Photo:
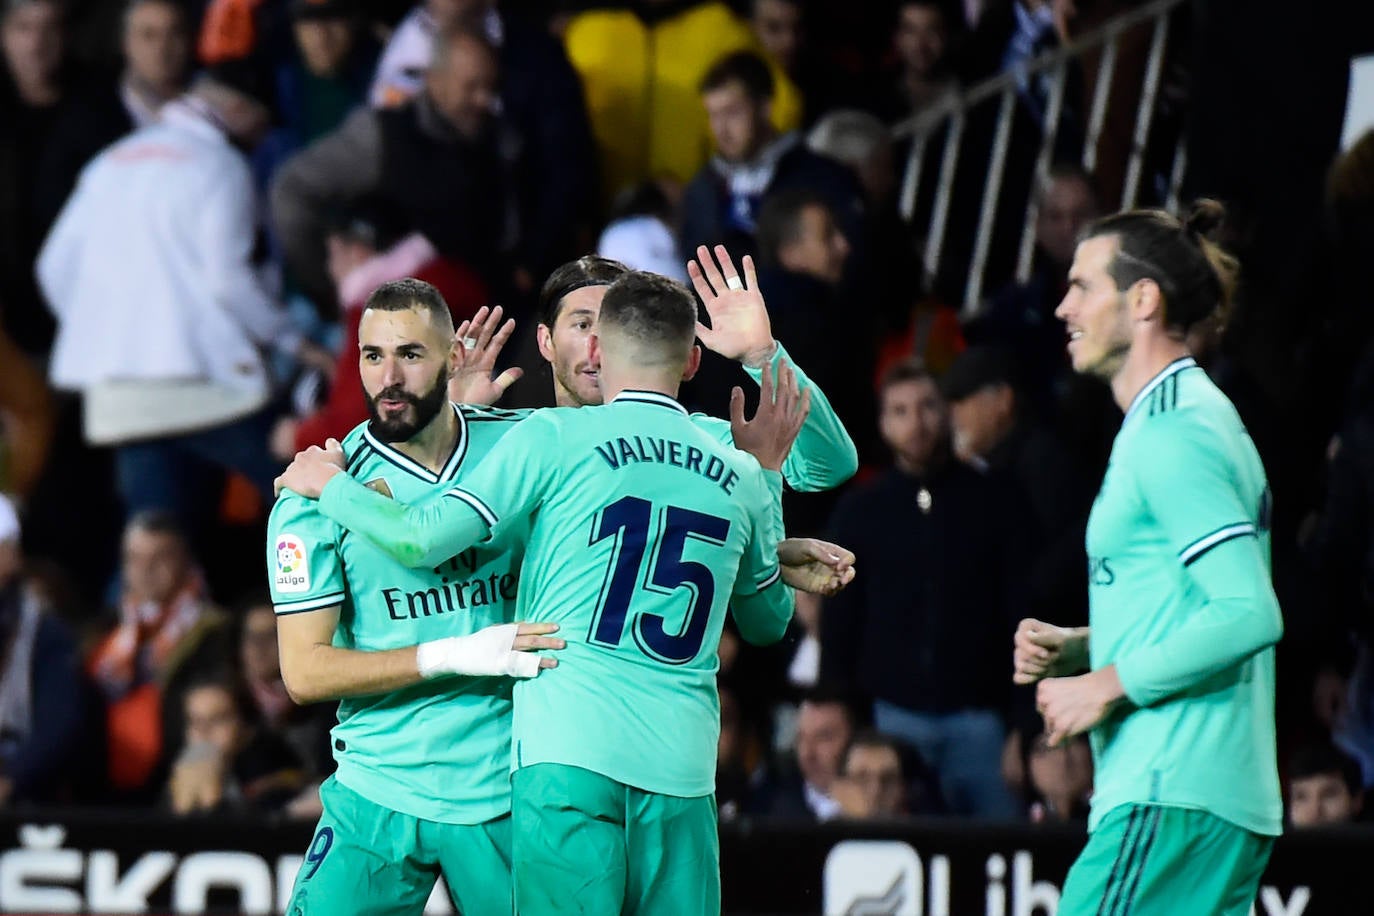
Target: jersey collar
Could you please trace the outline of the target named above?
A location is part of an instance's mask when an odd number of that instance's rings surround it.
[[[451,480],[461,465],[468,446],[468,425],[465,417],[456,404],[449,403],[457,418],[459,432],[453,451],[438,475],[387,443],[374,436],[369,426],[364,431],[364,438],[368,445],[381,457],[411,474],[429,483],[445,482]]]
[[[1198,366],[1192,356],[1185,356],[1173,361],[1166,366],[1144,386],[1132,401],[1123,418],[1123,424],[1136,410],[1139,405],[1161,384],[1168,378],[1186,369]]]
[[[626,389],[613,398],[611,403],[629,402],[649,404],[670,409],[686,415],[689,413],[676,399],[658,392]]]

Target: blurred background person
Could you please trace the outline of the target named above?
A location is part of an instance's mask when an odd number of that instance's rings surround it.
[[[249,163],[237,145],[253,146],[266,133],[271,117],[268,76],[252,62],[238,62],[202,74],[188,93],[164,108],[161,119],[104,151],[88,165],[44,246],[36,268],[46,298],[60,326],[49,374],[55,388],[82,393],[86,442],[114,448],[117,483],[128,516],[154,509],[175,513],[188,531],[201,531],[216,509],[218,494],[206,476],[227,469],[244,474],[268,504],[279,465],[265,448],[273,419],[273,382],[261,351],[270,347],[330,366],[333,356],[309,344],[263,285],[253,260],[257,226]]]
[[[123,10],[120,39],[123,67],[113,80],[95,82],[75,94],[55,119],[37,174],[44,226],[55,220],[83,169],[96,154],[131,131],[149,126],[157,120],[164,105],[184,93],[190,73],[191,51],[186,11],[176,0],[133,0]]]
[[[298,757],[276,733],[262,726],[255,706],[240,685],[227,678],[197,681],[189,685],[183,697],[184,734],[181,738],[181,750],[172,767],[166,791],[172,812],[179,815],[236,812],[269,812],[279,810],[298,795],[306,783],[306,774]]]
[[[1300,828],[1349,823],[1360,819],[1364,809],[1365,788],[1357,761],[1329,742],[1301,746],[1294,752],[1287,769],[1288,791],[1287,795],[1289,820],[1293,827]]]
[[[123,542],[120,594],[114,626],[94,645],[85,666],[103,696],[109,743],[109,782],[115,797],[135,801],[149,801],[167,764],[167,754],[181,733],[182,694],[195,673],[221,668],[229,656],[230,637],[227,618],[211,601],[183,530],[174,517],[166,513],[146,512],[135,515],[126,526]]]
[[[87,698],[76,641],[64,623],[50,611],[40,593],[26,582],[20,545],[19,520],[11,501],[0,495],[0,809],[15,805],[72,802],[73,781],[79,769],[92,769],[91,754],[104,751],[87,715]]]

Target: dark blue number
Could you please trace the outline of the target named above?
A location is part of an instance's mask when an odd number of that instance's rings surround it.
[[[640,616],[634,634],[641,649],[669,663],[684,663],[695,657],[704,639],[710,609],[714,601],[715,581],[710,569],[701,562],[682,560],[687,539],[693,537],[718,545],[724,544],[730,528],[728,520],[676,507],[667,507],[664,530],[659,542],[659,552],[646,589],[662,594],[670,594],[683,586],[693,592],[683,631],[676,635],[667,633],[664,628],[666,621],[661,615],[646,613]]]
[[[318,870],[332,846],[334,839],[334,833],[331,827],[321,827],[314,837],[308,850],[305,860],[310,868],[304,879],[309,880]]]
[[[644,612],[633,625],[632,634],[638,646],[645,654],[670,664],[681,664],[694,659],[702,647],[715,594],[715,581],[710,569],[704,563],[682,559],[689,538],[723,546],[730,530],[730,521],[683,508],[669,506],[663,511],[661,531],[655,541],[651,570],[641,587],[658,595],[670,595],[681,587],[690,590],[689,604],[681,633],[668,633],[663,615]],[[600,512],[590,539],[590,545],[614,536],[617,540],[589,637],[594,644],[614,649],[620,645],[634,592],[639,585],[638,575],[649,544],[653,505],[637,497],[623,497]]]
[[[601,593],[590,639],[593,644],[613,648],[619,645],[646,545],[652,509],[650,501],[627,496],[604,508],[600,513],[589,543],[593,545],[609,537],[617,538],[611,568]]]

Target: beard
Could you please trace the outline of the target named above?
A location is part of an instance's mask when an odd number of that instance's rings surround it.
[[[448,402],[447,393],[448,372],[445,366],[438,375],[432,387],[422,395],[414,395],[397,385],[384,389],[376,395],[366,397],[370,416],[369,430],[380,440],[387,443],[404,442],[414,437],[436,417]],[[380,400],[406,401],[412,407],[413,419],[404,419],[405,413],[394,419],[383,419],[377,405]]]

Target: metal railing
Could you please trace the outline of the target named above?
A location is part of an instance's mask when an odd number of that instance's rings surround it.
[[[976,107],[1000,100],[962,302],[964,314],[976,312],[982,301],[984,280],[1007,163],[1019,87],[1043,75],[1049,78],[1031,187],[1039,188],[1047,176],[1064,113],[1064,98],[1070,65],[1091,51],[1102,50],[1086,126],[1081,160],[1085,171],[1097,167],[1121,38],[1126,31],[1153,21],[1153,29],[1120,201],[1122,209],[1136,204],[1145,167],[1145,153],[1155,115],[1172,15],[1186,0],[1155,0],[1113,19],[1066,44],[1042,53],[1016,69],[1002,72],[894,126],[894,138],[911,140],[898,202],[903,219],[913,223],[923,179],[923,164],[932,138],[947,126],[922,261],[927,280],[937,277],[945,255],[950,209],[969,115]],[[1026,282],[1032,268],[1039,195],[1032,189],[1020,231],[1015,272],[1017,282]],[[1166,206],[1176,208],[1187,165],[1184,141],[1180,135],[1169,172]]]

